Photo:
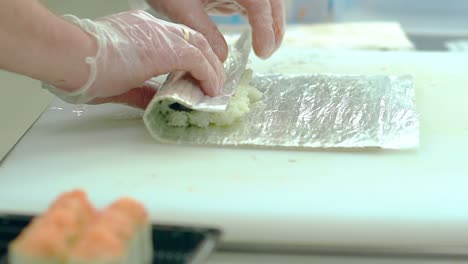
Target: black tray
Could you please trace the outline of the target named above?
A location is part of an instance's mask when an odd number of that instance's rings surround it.
[[[179,226],[153,225],[153,232],[154,258],[153,263],[162,264],[194,264],[203,263],[216,246],[220,234],[219,230],[206,228],[198,228]],[[13,215],[0,215],[0,264],[8,264],[7,259],[7,249],[8,245],[21,231],[29,222],[32,218],[31,216]]]

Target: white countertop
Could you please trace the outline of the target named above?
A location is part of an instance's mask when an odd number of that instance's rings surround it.
[[[417,105],[421,115],[421,148],[413,151],[285,151],[246,149],[193,147],[174,145],[163,145],[153,142],[140,120],[127,118],[132,112],[123,106],[88,106],[80,117],[74,111],[76,107],[56,101],[24,137],[0,166],[0,211],[38,212],[46,208],[50,201],[60,192],[77,187],[86,189],[95,204],[102,206],[121,195],[130,195],[144,202],[155,221],[184,223],[219,227],[224,231],[223,242],[230,244],[247,243],[315,247],[356,247],[393,249],[413,251],[421,249],[439,252],[456,251],[468,247],[468,191],[468,163],[465,154],[468,147],[468,73],[468,56],[450,53],[372,52],[332,52],[291,49],[284,49],[268,62],[253,61],[253,69],[258,72],[325,72],[367,74],[414,74],[417,90]]]
[[[440,259],[401,257],[394,257],[362,256],[349,256],[317,255],[284,255],[280,254],[252,253],[216,252],[211,256],[207,262],[207,264],[282,264],[286,263],[291,264],[302,264],[306,263],[321,264],[451,264],[466,263],[466,259]]]

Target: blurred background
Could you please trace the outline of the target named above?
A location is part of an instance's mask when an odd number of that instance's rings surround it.
[[[447,46],[452,42],[456,44],[462,39],[464,44],[468,38],[468,0],[462,0],[331,0],[285,0],[288,24],[308,24],[341,22],[398,22],[418,50],[447,50]],[[100,16],[123,11],[129,8],[128,0],[84,0],[78,1],[66,0],[41,0],[45,4],[58,13],[71,13],[81,17],[95,18]],[[245,24],[245,19],[240,16],[231,16],[229,17],[212,17],[219,24],[227,26]]]
[[[399,21],[404,27],[407,32],[429,33],[434,34],[439,33],[464,34],[468,33],[468,1],[464,0],[284,0],[287,11],[287,19],[289,23],[336,22],[363,21]],[[127,0],[84,0],[80,1],[48,0],[41,0],[47,5],[60,13],[73,12],[80,16],[96,17],[102,15],[128,9]],[[230,17],[213,17],[219,24],[241,24],[246,22],[239,15]]]
[[[412,33],[441,34],[468,34],[468,1],[460,0],[378,0],[285,0],[287,11],[288,23],[334,22],[369,21],[397,21],[401,23],[407,32]],[[215,20],[219,23],[231,24],[244,23],[243,19],[238,16],[233,17],[216,17]]]

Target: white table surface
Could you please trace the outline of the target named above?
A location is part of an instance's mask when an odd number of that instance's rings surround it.
[[[76,114],[76,107],[56,101],[24,137],[0,166],[0,207],[2,211],[38,212],[45,209],[51,200],[60,192],[78,187],[86,189],[94,203],[101,207],[121,195],[130,195],[144,202],[155,221],[220,227],[224,231],[223,242],[229,245],[248,243],[312,247],[343,247],[372,248],[402,251],[425,250],[437,252],[455,252],[468,246],[468,161],[465,154],[468,144],[468,105],[466,101],[468,93],[468,56],[456,54],[395,52],[334,52],[283,49],[268,62],[253,59],[252,68],[258,72],[325,72],[367,74],[413,74],[417,87],[417,103],[421,116],[421,148],[413,151],[286,151],[196,147],[156,144],[148,135],[140,119],[127,119],[133,112],[124,107],[114,106],[87,107],[80,117]]]

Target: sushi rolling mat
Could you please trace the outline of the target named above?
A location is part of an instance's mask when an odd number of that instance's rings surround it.
[[[377,150],[355,151],[296,151],[201,147],[157,144],[150,138],[140,119],[131,119],[132,113],[125,107],[111,105],[81,109],[56,101],[23,138],[0,166],[0,212],[41,212],[59,192],[78,187],[86,189],[94,203],[102,206],[119,196],[129,195],[144,202],[154,221],[219,227],[224,231],[223,242],[227,245],[247,243],[285,245],[384,248],[404,251],[425,250],[449,252],[468,247],[468,165],[466,154],[468,147],[468,55],[450,53],[376,52],[332,52],[284,48],[269,61],[263,62],[252,57],[252,67],[255,72],[378,74],[411,74],[415,77],[418,110],[421,114],[421,148],[410,151],[385,151]]]

